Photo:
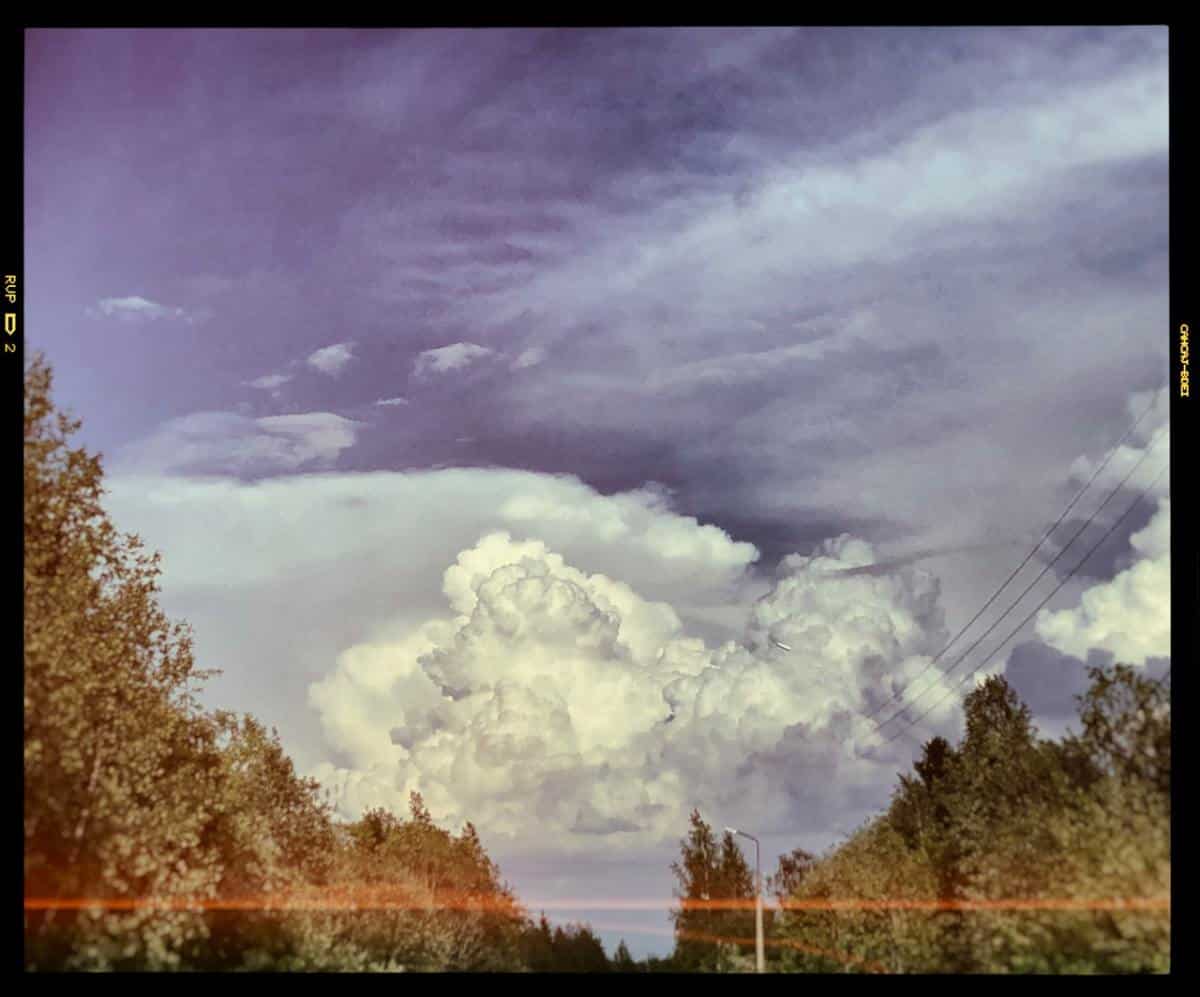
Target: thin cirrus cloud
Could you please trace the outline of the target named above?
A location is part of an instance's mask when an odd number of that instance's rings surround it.
[[[354,445],[361,424],[329,412],[317,412],[269,416],[255,419],[228,412],[198,412],[170,420],[145,439],[118,451],[114,468],[120,473],[227,473],[250,474],[275,473],[330,466],[343,451]]]

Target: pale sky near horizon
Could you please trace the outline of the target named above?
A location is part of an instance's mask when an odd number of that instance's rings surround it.
[[[1054,537],[1065,541],[1147,449],[1153,451],[1078,542],[1084,552],[1166,463],[1167,30],[1132,28],[370,30],[34,30],[27,33],[25,209],[28,340],[54,364],[57,400],[84,420],[83,442],[104,454],[113,517],[164,553],[163,605],[194,625],[201,666],[220,668],[207,700],[274,723],[301,770],[321,778],[347,816],[419,790],[444,825],[471,819],[523,901],[665,900],[688,811],[763,832],[768,873],[780,851],[825,848],[882,807],[924,738],[958,731],[961,677],[1011,628],[1004,624],[952,675],[953,660],[1053,555],[1040,555],[954,653],[929,663],[1030,548],[1139,414],[1151,411]],[[1065,728],[1088,660],[1161,668],[1169,651],[1169,507],[1164,479],[1039,616],[979,673],[1006,673],[1050,734]],[[662,914],[575,909],[547,913],[585,919],[638,954],[670,950]],[[927,718],[889,744],[876,726],[893,696]],[[1076,560],[1065,557],[1012,616],[1013,626]]]

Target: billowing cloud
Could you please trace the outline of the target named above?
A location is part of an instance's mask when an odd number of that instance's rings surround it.
[[[123,321],[138,323],[159,320],[188,320],[188,315],[183,308],[166,306],[137,295],[123,297],[111,297],[99,299],[94,308],[87,310],[94,317],[105,317],[116,318]]]
[[[492,349],[469,342],[458,342],[447,346],[424,351],[418,355],[414,362],[413,371],[417,377],[444,373],[465,368],[495,353]]]
[[[327,737],[349,762],[315,769],[348,814],[376,803],[395,806],[414,788],[451,820],[470,814],[510,842],[542,843],[565,849],[623,848],[662,842],[677,833],[690,807],[752,815],[760,827],[799,819],[798,801],[820,799],[842,810],[861,788],[892,777],[898,756],[860,712],[898,691],[903,701],[911,680],[925,669],[943,631],[937,584],[930,576],[906,569],[887,576],[829,577],[830,570],[872,562],[870,545],[845,536],[826,543],[815,556],[788,559],[773,590],[742,613],[748,619],[742,639],[712,647],[689,633],[672,605],[649,600],[615,577],[578,570],[539,540],[519,540],[499,531],[461,552],[443,576],[443,594],[450,610],[393,638],[352,647],[339,657],[336,669],[309,689]],[[932,720],[935,725],[956,719],[957,700],[950,700]],[[934,669],[912,690],[936,688],[940,674]],[[794,652],[784,653],[765,638],[786,640]]]
[[[290,751],[305,765],[342,754],[323,737],[319,719],[305,700],[307,684],[325,674],[345,649],[378,643],[381,651],[356,668],[379,669],[385,653],[396,668],[409,668],[433,643],[397,654],[388,648],[448,613],[441,577],[451,563],[468,572],[477,561],[457,558],[485,535],[503,531],[520,540],[536,537],[581,571],[620,579],[648,602],[667,602],[689,630],[718,641],[727,639],[745,616],[736,607],[754,598],[762,587],[747,574],[759,552],[718,529],[674,512],[660,489],[602,496],[575,478],[501,469],[466,468],[408,472],[310,473],[245,480],[213,474],[185,477],[161,474],[152,461],[126,462],[109,475],[107,502],[116,522],[164,553],[164,596],[169,611],[194,624],[200,660],[220,662],[221,673],[209,690],[213,703],[233,708],[250,696],[263,720],[278,727]],[[221,435],[222,453],[196,469],[229,468],[228,440]],[[167,455],[186,447],[177,433],[160,441]],[[247,418],[232,424],[252,437],[262,430]],[[381,720],[386,750],[391,751],[386,734],[398,722],[390,715]],[[436,640],[443,647],[454,629]],[[386,682],[387,672],[375,672],[377,681]]]
[[[332,413],[320,412],[272,416],[255,419],[227,412],[200,412],[170,420],[148,438],[123,449],[117,454],[116,467],[118,473],[155,471],[173,473],[267,472],[290,471],[313,466],[329,466],[341,452],[354,444],[360,424]]]
[[[1120,662],[1143,666],[1151,659],[1170,657],[1170,508],[1168,476],[1155,477],[1169,463],[1169,394],[1165,387],[1152,392],[1135,393],[1128,401],[1127,409],[1131,420],[1142,417],[1128,442],[1120,446],[1093,485],[1099,495],[1116,487],[1133,472],[1125,486],[1129,493],[1154,485],[1148,496],[1157,499],[1157,508],[1147,526],[1128,537],[1134,563],[1111,578],[1085,589],[1075,607],[1057,611],[1043,610],[1036,619],[1036,630],[1041,640],[1062,653],[1085,659],[1093,651],[1109,652]],[[1100,461],[1082,457],[1071,465],[1072,478],[1089,478]],[[1116,499],[1118,511],[1126,507],[1130,499]]]
[[[1162,497],[1151,523],[1130,537],[1130,544],[1139,557],[1134,564],[1111,579],[1091,587],[1083,593],[1077,607],[1054,612],[1044,611],[1037,618],[1036,627],[1039,637],[1052,647],[1066,654],[1083,658],[1092,650],[1110,651],[1119,662],[1142,666],[1151,658],[1170,656],[1171,613],[1170,590],[1170,500]]]
[[[331,376],[338,376],[354,358],[353,348],[354,344],[350,342],[343,342],[330,345],[316,350],[307,357],[306,362],[309,366],[321,373]]]

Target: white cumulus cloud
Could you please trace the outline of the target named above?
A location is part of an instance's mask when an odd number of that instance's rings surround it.
[[[1112,652],[1117,661],[1140,666],[1153,657],[1170,657],[1170,508],[1168,476],[1163,475],[1149,494],[1157,498],[1157,510],[1147,526],[1128,539],[1136,557],[1134,563],[1110,580],[1093,585],[1083,592],[1076,607],[1056,611],[1044,610],[1037,616],[1036,629],[1041,639],[1061,652],[1084,658],[1094,649]],[[1166,388],[1132,395],[1127,405],[1131,419],[1152,408],[1132,435],[1132,442],[1121,446],[1093,485],[1097,490],[1114,488],[1143,459],[1142,465],[1127,482],[1128,489],[1145,488],[1169,461],[1169,396]],[[1098,462],[1081,457],[1071,467],[1074,478],[1089,478]]]
[[[425,376],[444,373],[465,368],[495,353],[492,349],[477,344],[466,342],[458,342],[447,346],[424,351],[417,356],[414,362],[413,372],[417,376]]]
[[[387,640],[352,647],[340,656],[335,669],[309,689],[327,737],[349,764],[323,763],[314,771],[349,815],[370,804],[399,805],[413,788],[451,820],[471,816],[509,841],[544,842],[565,849],[622,848],[665,841],[677,832],[691,806],[749,814],[763,824],[794,819],[797,800],[840,794],[892,778],[897,760],[872,725],[855,716],[923,670],[943,630],[935,581],[908,568],[891,575],[828,577],[827,569],[872,562],[869,545],[846,537],[828,542],[815,557],[790,559],[773,591],[748,609],[745,637],[713,648],[690,634],[669,603],[649,600],[619,579],[577,569],[539,540],[519,540],[496,531],[460,553],[442,577],[448,611]],[[769,634],[785,639],[796,651],[784,654],[763,639]],[[956,719],[955,699],[932,722]],[[938,687],[937,671],[920,688]],[[809,768],[827,769],[815,783]]]
[[[824,833],[831,821],[852,825],[877,806],[914,740],[954,731],[963,689],[948,697],[911,736],[890,746],[862,713],[894,695],[923,708],[948,688],[928,657],[945,642],[937,583],[909,566],[888,574],[834,573],[878,560],[871,546],[844,536],[784,562],[773,585],[747,575],[759,551],[672,509],[662,488],[603,497],[574,478],[497,469],[308,474],[247,482],[227,477],[182,477],[134,468],[112,475],[109,500],[117,525],[134,524],[147,543],[164,552],[164,598],[170,612],[195,624],[201,659],[221,662],[213,702],[244,702],[277,727],[304,770],[319,777],[348,816],[367,806],[403,807],[409,789],[420,789],[440,820],[474,819],[507,855],[547,848],[580,854],[665,847],[677,836],[692,805],[798,835]],[[769,641],[772,635],[794,649],[788,654]]]
[[[331,376],[336,376],[354,359],[353,348],[354,344],[350,342],[343,342],[330,345],[316,350],[307,357],[306,362],[309,366],[321,373]]]
[[[1134,564],[1108,581],[1092,586],[1083,593],[1077,607],[1054,612],[1044,611],[1037,618],[1037,632],[1043,641],[1062,652],[1084,659],[1092,649],[1109,650],[1119,662],[1141,666],[1151,657],[1170,657],[1171,613],[1170,590],[1170,500],[1163,497],[1151,522],[1144,529],[1130,536],[1130,543],[1139,556]]]

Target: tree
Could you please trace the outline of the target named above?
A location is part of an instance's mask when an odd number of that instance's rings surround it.
[[[1139,781],[1151,786],[1169,800],[1171,767],[1170,680],[1151,681],[1129,666],[1119,664],[1110,669],[1089,668],[1090,686],[1079,699],[1082,733],[1069,740],[1089,757],[1098,771],[1132,781]]]
[[[799,893],[807,876],[816,865],[816,857],[802,848],[795,848],[790,853],[779,856],[776,872],[767,877],[767,890],[782,902]]]
[[[677,882],[675,895],[681,902],[671,915],[675,926],[676,941],[674,961],[682,969],[714,971],[728,964],[729,951],[753,951],[754,916],[749,904],[754,895],[754,877],[732,835],[726,831],[719,845],[710,827],[694,809],[689,818],[690,828],[687,836],[680,841],[680,859],[671,865]],[[735,904],[722,906],[721,901],[747,901],[741,910]]]
[[[553,970],[560,972],[606,972],[611,969],[602,944],[589,926],[581,924],[570,924],[565,927],[556,927],[553,936]]]
[[[523,962],[533,972],[552,972],[555,964],[554,939],[551,927],[543,911],[536,924],[528,925],[522,936],[521,946]]]
[[[1122,899],[1162,901],[1170,892],[1170,710],[1165,683],[1148,681],[1133,668],[1093,669],[1090,688],[1080,699],[1081,732],[1056,743],[1038,738],[1028,709],[1001,677],[991,677],[965,697],[965,735],[957,747],[938,737],[927,742],[910,775],[901,776],[888,809],[806,870],[790,887],[796,899],[826,899],[1054,902],[1048,907],[926,911],[899,906],[823,910],[819,905],[787,913],[778,933],[798,946],[780,960],[787,969],[824,971],[1105,973],[1163,971],[1169,968],[1170,925],[1166,910],[1062,909],[1059,901]]]
[[[638,971],[638,965],[631,955],[624,939],[620,939],[612,960],[612,969],[617,972],[629,973]]]
[[[754,952],[755,916],[753,908],[750,904],[756,893],[755,877],[733,835],[727,831],[722,836],[719,860],[715,878],[715,898],[733,901],[748,901],[739,908],[718,913],[715,919],[716,933],[727,939],[737,939],[735,951],[751,956]]]
[[[146,553],[137,537],[118,533],[104,512],[101,460],[69,442],[80,424],[53,408],[51,370],[39,356],[26,369],[24,435],[24,839],[26,896],[44,899],[214,896],[220,877],[219,852],[209,833],[222,773],[218,723],[198,710],[194,685],[205,676],[195,667],[188,628],[168,621],[156,602],[159,557]],[[204,932],[203,920],[187,912],[49,913],[26,916],[26,964],[110,969],[137,963],[157,968],[178,965],[180,945]]]
[[[713,914],[696,903],[715,899],[718,857],[717,844],[711,828],[701,817],[699,811],[694,809],[689,817],[690,827],[687,835],[680,843],[680,859],[672,864],[672,871],[677,881],[675,896],[681,901],[679,907],[671,913],[676,939],[673,959],[683,970],[715,969],[716,953],[711,938],[716,934]]]

